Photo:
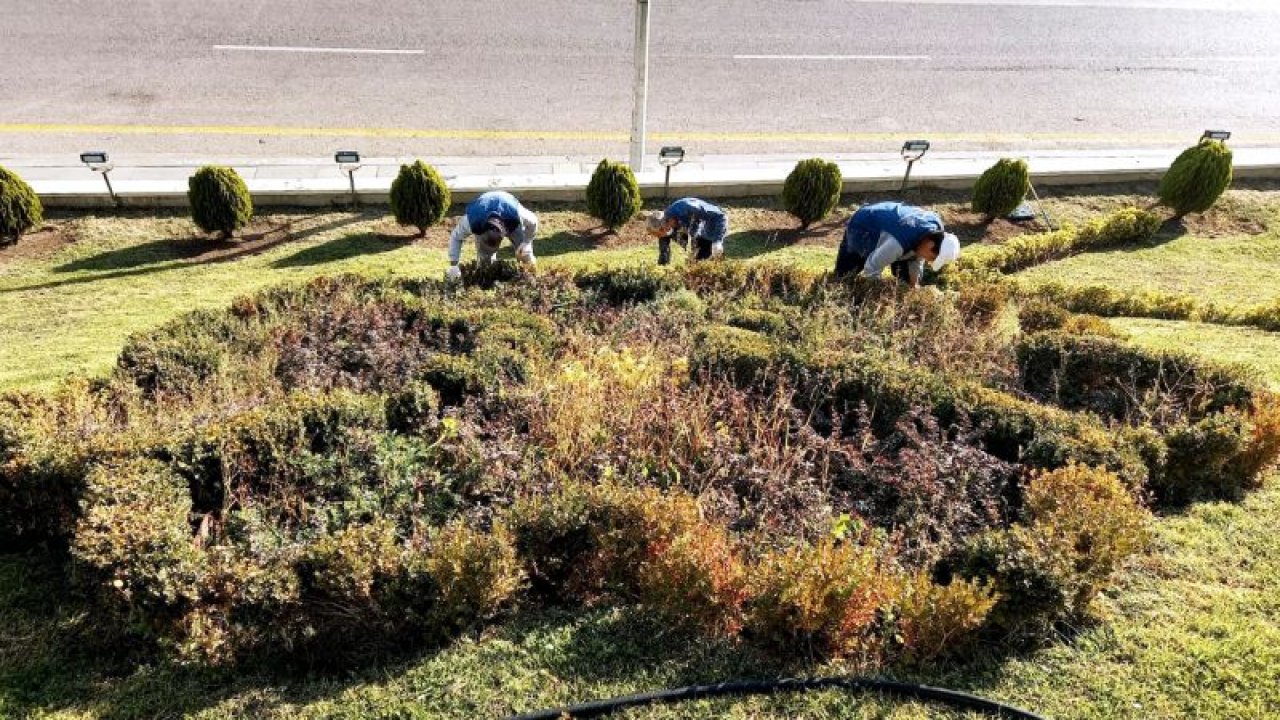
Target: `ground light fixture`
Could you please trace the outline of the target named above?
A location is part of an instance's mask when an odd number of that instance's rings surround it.
[[[109,161],[109,157],[108,153],[101,151],[88,151],[80,153],[80,160],[92,171],[101,174],[106,184],[110,196],[114,205],[118,207],[120,203],[109,180],[109,172],[113,169],[113,165]]]
[[[665,168],[664,191],[663,198],[668,200],[670,177],[672,168],[682,163],[685,157],[685,152],[683,148],[678,146],[663,146],[659,153],[659,163]]]
[[[1216,140],[1224,142],[1231,138],[1231,132],[1219,130],[1205,130],[1201,137],[1201,140]]]
[[[905,192],[910,178],[914,163],[921,159],[930,149],[930,142],[926,140],[910,140],[905,142],[900,151],[903,159],[907,164],[906,170],[900,190],[900,192]]]
[[[349,181],[350,193],[353,207],[359,205],[358,199],[354,182],[354,172],[361,167],[361,160],[359,152],[355,151],[336,151],[334,158],[335,162],[339,165],[340,169],[348,175]]]

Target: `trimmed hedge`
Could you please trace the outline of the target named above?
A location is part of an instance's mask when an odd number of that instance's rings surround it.
[[[425,236],[427,229],[442,220],[451,205],[451,191],[444,179],[434,167],[416,159],[412,164],[401,166],[397,175],[391,184],[389,200],[392,213],[398,224],[417,227],[420,236]]]
[[[600,220],[610,230],[615,230],[630,221],[640,210],[642,203],[641,193],[633,171],[627,164],[603,159],[593,173],[585,192],[588,212]]]
[[[789,213],[797,218],[805,228],[829,215],[839,203],[843,185],[842,175],[838,165],[820,158],[811,158],[799,162],[785,180],[782,195],[783,206]]]
[[[233,168],[220,166],[202,166],[189,180],[188,198],[193,220],[200,229],[207,233],[218,232],[222,238],[229,238],[234,232],[247,224],[253,215],[253,204],[246,183]]]
[[[1203,212],[1211,208],[1231,184],[1233,153],[1221,140],[1204,139],[1199,144],[1183,151],[1174,162],[1161,180],[1158,192],[1161,202],[1174,210],[1178,218],[1193,213]]]
[[[1025,160],[1003,158],[981,175],[976,182],[973,191],[971,205],[974,212],[981,213],[989,220],[1009,215],[1021,204],[1030,188],[1028,168]]]
[[[17,243],[25,233],[43,224],[43,206],[33,189],[21,177],[0,165],[0,246]]]

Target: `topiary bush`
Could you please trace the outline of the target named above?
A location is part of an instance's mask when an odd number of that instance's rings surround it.
[[[0,165],[0,246],[18,242],[22,235],[39,226],[43,221],[43,206],[35,192],[21,177]]]
[[[253,215],[253,204],[246,183],[233,168],[220,166],[203,166],[189,180],[188,198],[193,220],[200,229],[207,233],[218,232],[221,238],[228,238],[237,230],[247,224]]]
[[[600,220],[609,230],[615,230],[628,222],[640,211],[642,199],[639,187],[633,172],[627,164],[603,159],[596,168],[586,189],[586,199],[588,212]]]
[[[816,221],[823,219],[838,205],[843,187],[842,175],[838,165],[819,158],[811,158],[799,162],[785,180],[782,195],[783,207],[800,221],[802,226],[806,228]]]
[[[447,184],[436,169],[420,160],[416,160],[412,165],[401,165],[398,175],[392,182],[389,199],[391,209],[397,224],[417,227],[420,236],[425,236],[427,229],[441,220],[451,205],[451,192]]]
[[[1026,160],[1005,158],[1000,160],[980,176],[974,187],[971,205],[974,212],[982,213],[988,220],[1006,216],[1015,210],[1025,197],[1030,188],[1028,168]]]
[[[1161,203],[1173,209],[1178,217],[1193,213],[1203,212],[1211,208],[1231,183],[1233,153],[1222,141],[1206,139],[1181,153],[1161,180],[1158,192]]]

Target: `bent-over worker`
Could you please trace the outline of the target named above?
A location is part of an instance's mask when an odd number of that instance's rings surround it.
[[[839,278],[856,272],[867,278],[878,278],[889,267],[893,276],[913,287],[919,287],[926,261],[935,272],[959,257],[960,249],[958,238],[953,234],[945,232],[943,222],[937,213],[899,202],[883,202],[861,207],[849,220],[837,256],[835,272]]]
[[[501,191],[483,193],[468,205],[464,216],[450,235],[448,280],[461,279],[459,264],[463,241],[470,235],[475,235],[478,263],[486,264],[492,261],[504,238],[510,238],[518,260],[527,265],[536,264],[532,243],[538,228],[538,220],[535,214],[522,206],[512,194]]]
[[[664,211],[652,211],[647,218],[649,234],[657,237],[659,244],[659,265],[669,265],[671,241],[678,231],[686,232],[696,245],[695,260],[702,260],[722,255],[728,230],[727,216],[720,207],[696,198],[683,198],[674,202]]]

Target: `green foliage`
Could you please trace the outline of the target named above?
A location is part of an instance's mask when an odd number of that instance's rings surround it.
[[[388,397],[386,406],[387,424],[393,431],[404,434],[417,434],[436,427],[438,420],[439,410],[441,403],[440,394],[427,382],[412,382],[404,388]]]
[[[799,220],[804,228],[824,218],[838,205],[843,187],[842,174],[837,164],[818,158],[811,158],[799,162],[785,180],[783,189],[782,198],[784,208]]]
[[[611,230],[615,230],[630,221],[640,210],[642,202],[641,192],[634,174],[627,164],[603,159],[596,168],[586,189],[586,201],[588,212]]]
[[[985,245],[967,248],[965,253],[944,273],[960,279],[971,277],[986,277],[993,273],[1006,274],[1083,252],[1092,252],[1120,247],[1133,247],[1151,241],[1161,224],[1161,219],[1153,213],[1135,208],[1124,208],[1092,222],[1079,229],[1070,226],[1048,233],[1023,235],[1012,238],[999,245]]]
[[[22,235],[39,226],[43,221],[43,206],[33,189],[19,176],[0,165],[0,246],[17,242]]]
[[[217,313],[196,311],[154,331],[132,335],[126,342],[117,361],[117,374],[135,385],[150,396],[170,394],[190,397],[214,377],[225,360],[226,348],[217,331],[226,327],[224,317]]]
[[[440,404],[447,406],[461,405],[467,397],[480,394],[488,384],[488,380],[483,372],[470,357],[459,355],[438,354],[432,357],[421,369],[421,379],[438,393]]]
[[[1003,217],[1013,212],[1024,199],[1030,187],[1028,168],[1026,160],[1005,158],[1000,160],[980,176],[973,189],[972,208],[974,212],[982,213],[989,219]]]
[[[1187,149],[1181,153],[1161,180],[1158,192],[1161,202],[1174,210],[1178,217],[1191,213],[1199,213],[1210,209],[1231,183],[1233,153],[1222,141],[1205,139],[1197,145]]]
[[[511,601],[524,580],[511,533],[503,525],[496,525],[488,532],[478,531],[459,521],[443,527],[432,536],[423,564],[438,591],[433,620],[438,629],[448,631],[464,628],[477,622],[491,619]]]
[[[218,166],[202,166],[189,180],[188,198],[193,220],[200,229],[207,233],[218,232],[224,239],[248,223],[253,215],[253,205],[246,183],[233,168]]]
[[[670,292],[678,288],[680,284],[679,276],[666,269],[648,266],[633,266],[618,268],[606,268],[578,273],[575,277],[575,282],[578,287],[595,295],[600,301],[613,306],[622,306],[637,303],[651,302],[664,293]]]
[[[88,460],[86,448],[74,442],[74,432],[68,432],[67,425],[75,416],[64,408],[59,399],[11,393],[0,396],[0,551],[24,550],[43,544],[61,545],[71,536],[80,511],[80,502]]]
[[[390,188],[390,207],[397,223],[418,228],[421,235],[425,235],[428,228],[442,220],[451,203],[451,192],[447,184],[436,169],[420,160],[416,160],[412,165],[402,165]]]
[[[1018,315],[1019,324],[1023,332],[1028,334],[1043,331],[1058,330],[1065,326],[1071,316],[1070,312],[1052,301],[1038,298],[1032,298],[1020,304]]]
[[[722,376],[728,378],[741,387],[750,387],[766,380],[770,369],[779,357],[779,349],[774,341],[760,333],[736,327],[722,326],[709,326],[699,337],[690,360],[690,369],[696,376],[702,373],[717,377]]]
[[[935,583],[928,573],[918,572],[903,580],[894,602],[894,616],[897,622],[897,634],[902,647],[901,658],[910,665],[926,664],[946,655],[954,656],[966,650],[998,600],[998,595],[983,583],[956,578],[944,585]]]
[[[988,329],[998,320],[1008,303],[1009,297],[1009,288],[1003,283],[987,282],[967,284],[960,289],[956,302],[957,307],[967,320],[972,329]]]
[[[734,327],[776,337],[782,335],[788,331],[788,324],[786,318],[778,312],[756,309],[745,308],[735,311],[727,320],[727,324]]]

